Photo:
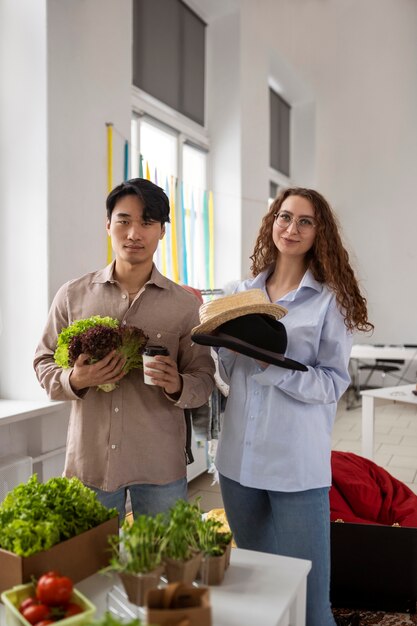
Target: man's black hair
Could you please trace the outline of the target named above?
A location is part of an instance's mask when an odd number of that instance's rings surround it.
[[[111,191],[106,200],[107,219],[111,221],[112,212],[118,201],[123,197],[129,195],[135,195],[144,203],[143,218],[147,220],[157,221],[163,224],[170,221],[169,214],[170,211],[169,200],[163,189],[146,179],[140,178],[134,178],[120,184]]]

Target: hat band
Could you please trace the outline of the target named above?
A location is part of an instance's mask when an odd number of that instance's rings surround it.
[[[266,356],[274,358],[285,362],[285,354],[278,353],[261,348],[253,344],[250,344],[232,335],[230,335],[220,332],[212,333],[217,337],[225,339],[229,339],[232,337],[234,343],[241,346],[245,347],[250,346],[262,352]]]

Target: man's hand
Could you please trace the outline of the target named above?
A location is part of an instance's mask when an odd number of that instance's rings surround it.
[[[182,380],[178,372],[177,365],[169,356],[157,355],[151,362],[147,364],[145,373],[151,377],[153,383],[158,386],[162,387],[167,394],[170,395],[179,397],[182,390]]]
[[[114,350],[104,358],[92,364],[89,364],[90,356],[86,354],[80,354],[74,364],[73,370],[70,375],[70,384],[74,391],[79,391],[86,388],[111,383],[115,383],[124,377],[125,373],[122,369],[125,363],[125,359]]]

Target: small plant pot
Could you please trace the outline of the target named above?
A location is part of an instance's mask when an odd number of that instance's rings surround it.
[[[230,560],[232,547],[232,539],[225,547],[225,569],[227,569],[228,568],[230,564]]]
[[[200,568],[200,578],[202,583],[206,585],[218,585],[222,583],[226,567],[226,552],[218,556],[203,556]]]
[[[150,572],[134,574],[125,572],[119,572],[119,576],[122,582],[128,598],[129,602],[142,607],[145,603],[146,595],[149,590],[158,586],[160,578],[165,568],[162,565]]]
[[[165,574],[169,583],[176,582],[182,582],[191,585],[196,578],[202,561],[202,553],[197,553],[187,561],[181,561],[169,558],[165,558]]]

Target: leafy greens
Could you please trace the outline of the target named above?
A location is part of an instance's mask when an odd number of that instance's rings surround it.
[[[43,483],[38,482],[37,474],[33,474],[27,483],[20,484],[7,494],[0,506],[0,547],[23,557],[48,549],[57,543],[73,537],[98,525],[117,515],[116,509],[108,509],[99,502],[95,493],[76,478],[54,477]]]
[[[54,358],[55,362],[62,368],[68,368],[73,366],[80,353],[89,354],[91,363],[101,360],[114,349],[126,359],[123,368],[124,372],[128,373],[131,369],[142,367],[142,354],[146,345],[148,338],[142,330],[132,326],[126,326],[120,327],[119,320],[109,317],[92,316],[92,317],[75,321],[59,333]],[[111,383],[97,386],[104,391],[113,391],[117,386]]]

